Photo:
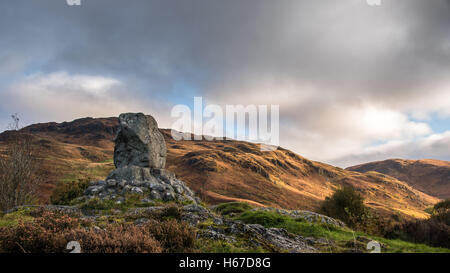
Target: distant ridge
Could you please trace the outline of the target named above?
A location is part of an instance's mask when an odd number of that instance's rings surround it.
[[[450,198],[450,161],[445,161],[430,159],[416,160],[394,159],[389,159],[387,160],[367,163],[347,168],[348,170],[357,171],[363,173],[369,171],[374,171],[394,177],[409,184],[419,190],[439,198]]]

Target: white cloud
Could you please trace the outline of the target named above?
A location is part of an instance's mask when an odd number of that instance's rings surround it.
[[[311,159],[342,165],[338,158],[359,154],[366,149],[378,143],[413,139],[427,136],[433,133],[431,128],[426,122],[411,120],[408,116],[407,112],[388,103],[384,104],[372,99],[351,93],[350,95],[334,90],[322,90],[317,86],[299,81],[290,82],[264,79],[253,84],[247,83],[239,87],[217,90],[207,97],[207,103],[230,104],[276,104],[280,105],[280,135],[281,145]]]
[[[432,133],[431,128],[425,123],[412,121],[408,119],[407,115],[393,110],[371,105],[362,105],[358,106],[342,104],[330,106],[329,109],[321,108],[300,114],[295,117],[296,122],[282,128],[281,137],[281,144],[287,148],[291,149],[306,157],[316,160],[336,164],[344,167],[348,160],[339,160],[342,158],[346,158],[353,155],[358,155],[371,147],[376,143],[385,142],[394,142],[424,137]]]
[[[155,100],[150,101],[143,99],[139,94],[128,87],[119,80],[114,78],[108,77],[88,75],[73,75],[63,72],[57,72],[48,74],[34,74],[24,78],[14,83],[4,92],[0,94],[0,105],[3,112],[9,111],[11,113],[18,112],[29,122],[66,121],[81,117],[91,116],[92,117],[102,117],[115,116],[122,112],[139,111],[150,113],[160,109],[161,103]]]
[[[415,139],[397,140],[390,141],[384,144],[365,148],[358,152],[357,152],[333,159],[331,162],[340,166],[346,167],[366,162],[383,160],[391,158],[420,159],[430,158],[435,159],[448,160],[448,156],[450,153],[450,131],[439,134],[433,134],[428,136]]]

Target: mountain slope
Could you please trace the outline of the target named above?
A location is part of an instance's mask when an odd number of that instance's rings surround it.
[[[407,183],[415,188],[433,196],[440,198],[450,198],[450,162],[430,159],[418,160],[391,159],[387,160],[363,164],[347,168],[348,170],[357,171],[363,173],[369,171],[374,171],[388,175],[396,178]]]
[[[289,209],[313,209],[337,188],[346,185],[353,185],[366,199],[367,204],[381,212],[402,214],[421,218],[427,216],[424,209],[436,203],[438,199],[425,194],[392,177],[375,172],[361,173],[346,170],[318,162],[311,161],[283,148],[270,152],[261,152],[257,144],[240,141],[174,141],[170,135],[170,130],[162,129],[168,148],[167,168],[173,171],[206,201],[212,203],[228,201],[245,201],[256,205],[278,207]],[[22,129],[20,133],[32,135],[36,144],[40,146],[43,165],[43,172],[48,178],[47,186],[43,190],[43,199],[48,198],[51,192],[52,186],[58,183],[82,178],[101,179],[112,169],[113,141],[117,119],[113,118],[98,119],[86,118],[64,123],[49,123],[32,125]],[[0,143],[6,143],[9,132],[0,135]]]

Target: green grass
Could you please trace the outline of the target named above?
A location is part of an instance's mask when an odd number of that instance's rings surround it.
[[[80,209],[93,210],[103,210],[107,211],[111,210],[116,209],[124,211],[130,208],[144,207],[148,207],[153,206],[164,203],[163,201],[158,201],[154,200],[150,202],[146,203],[142,203],[143,196],[136,194],[130,194],[125,196],[125,201],[119,204],[117,204],[115,200],[100,200],[100,198],[96,197],[82,203],[76,204]]]
[[[30,221],[34,218],[30,216],[30,212],[34,209],[32,208],[22,208],[14,212],[7,214],[1,214],[0,217],[0,227],[11,227],[16,225],[20,222]]]
[[[81,209],[88,210],[95,210],[104,211],[104,213],[108,213],[112,210],[120,210],[124,212],[132,208],[137,208],[157,206],[167,206],[172,204],[175,205],[184,205],[193,203],[191,202],[167,201],[159,200],[152,200],[149,202],[143,203],[142,200],[145,196],[138,194],[128,194],[124,196],[125,201],[119,204],[117,204],[115,200],[102,200],[97,197],[91,199],[80,203],[75,199],[70,205],[74,205]]]
[[[333,226],[321,224],[315,224],[307,222],[303,219],[294,219],[288,216],[280,214],[276,212],[270,211],[247,211],[237,216],[233,219],[242,221],[246,223],[259,224],[267,228],[274,227],[279,228],[283,228],[292,233],[300,235],[307,237],[325,237],[329,232],[338,230]]]
[[[111,159],[107,159],[103,161],[97,162],[100,163],[114,163],[114,162],[113,158],[109,158]]]
[[[108,174],[108,173],[114,169],[114,165],[110,162],[106,162],[102,165],[91,166],[87,163],[77,163],[67,162],[67,166],[66,168],[70,170],[64,176],[60,181],[61,183],[87,179],[85,178],[90,178],[90,180],[95,180],[104,179]]]
[[[238,202],[231,202],[227,203],[223,203],[218,205],[214,210],[222,215],[228,215],[231,213],[242,213],[246,211],[251,210],[253,207],[246,203]]]
[[[354,242],[358,236],[377,241],[385,245],[381,252],[397,252],[432,253],[445,252],[450,254],[450,249],[432,247],[422,244],[417,244],[396,239],[394,240],[373,236],[360,232],[355,232],[347,228],[340,228],[334,226],[307,222],[302,219],[296,219],[270,211],[247,211],[233,218],[236,220],[240,220],[246,223],[259,224],[267,228],[273,227],[278,228],[283,228],[292,233],[306,237],[323,238],[334,242],[336,246],[332,249],[326,248],[319,250],[326,252],[344,252],[349,249],[349,243]]]

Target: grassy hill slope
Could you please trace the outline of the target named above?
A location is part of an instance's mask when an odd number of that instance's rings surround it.
[[[421,218],[428,217],[424,210],[440,200],[425,194],[390,176],[374,172],[360,173],[331,166],[323,163],[311,161],[283,148],[270,152],[261,152],[258,144],[232,140],[218,141],[174,141],[170,135],[170,130],[162,129],[167,143],[168,153],[167,168],[173,171],[206,201],[213,204],[228,201],[244,201],[257,206],[281,207],[288,209],[313,209],[337,188],[346,185],[352,185],[365,197],[367,205],[381,212],[392,214],[401,214]],[[72,122],[36,124],[23,128],[20,133],[33,136],[34,142],[39,149],[42,165],[41,172],[46,178],[46,184],[42,187],[41,198],[47,202],[55,184],[82,179],[103,179],[114,167],[112,163],[116,118],[105,118],[101,119],[83,118]],[[0,151],[3,149],[14,132],[0,133]]]

